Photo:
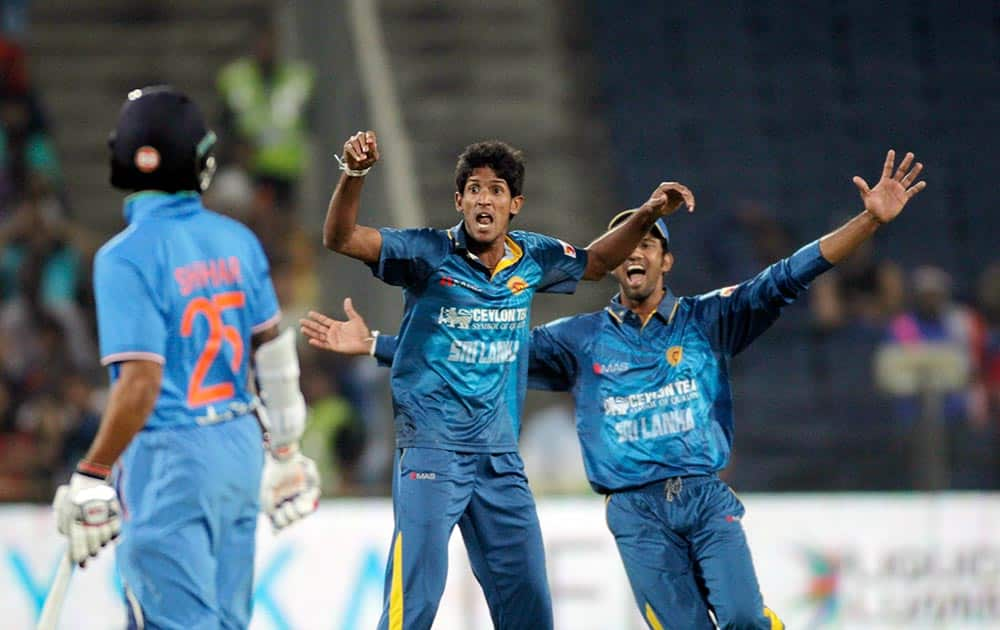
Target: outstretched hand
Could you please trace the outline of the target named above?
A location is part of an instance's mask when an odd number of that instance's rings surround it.
[[[644,205],[651,206],[657,219],[673,214],[682,204],[687,206],[689,212],[693,212],[695,208],[695,197],[689,188],[677,182],[663,182],[657,187]]]
[[[322,349],[348,355],[364,355],[369,353],[374,340],[369,328],[361,316],[354,310],[351,298],[345,298],[344,303],[344,310],[347,316],[347,321],[336,320],[316,311],[310,311],[306,318],[300,319],[301,331],[307,338],[310,345]]]
[[[926,181],[914,182],[924,167],[920,161],[913,165],[914,153],[907,153],[893,175],[895,159],[895,150],[889,149],[880,179],[874,188],[870,188],[867,182],[859,176],[853,177],[853,181],[859,190],[866,211],[880,223],[888,223],[898,216],[906,203],[926,187]]]

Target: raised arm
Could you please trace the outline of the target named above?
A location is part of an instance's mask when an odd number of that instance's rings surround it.
[[[790,256],[771,265],[751,280],[698,297],[694,303],[700,319],[707,327],[714,346],[732,355],[737,354],[776,320],[782,307],[795,301],[814,279],[851,254],[882,225],[895,219],[909,200],[926,187],[926,182],[913,183],[923,166],[919,162],[912,168],[914,154],[908,153],[893,176],[894,151],[890,150],[887,155],[880,181],[873,189],[860,177],[853,178],[863,200],[864,210],[839,228],[818,240],[806,245]]]
[[[859,191],[864,205],[864,210],[839,228],[820,239],[820,250],[824,258],[833,264],[837,264],[856,250],[862,243],[870,238],[879,227],[894,220],[910,200],[926,187],[926,181],[914,182],[924,167],[919,161],[914,165],[914,153],[907,153],[893,174],[895,151],[890,149],[887,153],[880,179],[874,188],[870,188],[863,178],[856,176],[852,179]]]
[[[365,175],[380,157],[375,133],[371,131],[360,131],[345,141],[343,154],[339,159],[343,172],[330,200],[323,228],[323,243],[326,248],[368,263],[378,262],[383,240],[378,230],[357,224],[357,217]]]
[[[687,206],[690,213],[695,210],[695,197],[687,187],[677,182],[663,182],[656,188],[649,199],[621,225],[599,237],[587,247],[588,256],[586,269],[583,276],[584,280],[599,280],[622,263],[635,248],[657,220],[673,213],[683,204]]]

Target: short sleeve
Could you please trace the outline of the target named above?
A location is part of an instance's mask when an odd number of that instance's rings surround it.
[[[564,318],[531,330],[529,357],[528,386],[532,389],[555,391],[567,391],[571,389],[577,377],[576,353],[573,348],[573,339],[577,337],[569,333],[578,325],[573,318]]]
[[[138,267],[131,262],[114,254],[100,254],[95,261],[94,284],[101,362],[105,366],[127,360],[147,360],[165,364],[166,342],[168,333],[165,316],[149,283]]]
[[[542,276],[537,290],[541,292],[560,293],[573,293],[587,266],[587,251],[555,238],[541,235],[535,235],[531,255],[541,268]]]
[[[450,241],[444,232],[429,228],[407,229],[383,228],[379,230],[382,238],[382,243],[379,260],[369,265],[376,277],[391,285],[406,287],[411,287],[419,285],[426,281],[447,255],[450,248]]]
[[[249,306],[252,334],[257,334],[277,324],[281,318],[280,306],[273,285],[270,274],[269,262],[258,239],[251,234],[251,241],[249,267],[249,284],[252,290],[252,294]]]

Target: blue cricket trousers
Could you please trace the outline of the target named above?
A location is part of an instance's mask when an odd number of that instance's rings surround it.
[[[494,627],[501,630],[550,630],[553,626],[551,599],[546,575],[544,549],[535,506],[520,457],[516,452],[499,454],[455,452],[441,449],[410,447],[397,450],[393,487],[395,527],[386,570],[383,612],[378,628],[382,630],[426,630],[431,627],[445,586],[448,567],[448,541],[455,525],[459,525],[474,574],[484,591]]]
[[[259,508],[259,491],[263,462],[262,434],[255,416],[245,416],[218,424],[139,432],[116,466],[116,483],[124,510],[123,528],[116,550],[118,567],[124,587],[130,629],[197,630],[245,629],[250,622],[256,526]]]
[[[783,630],[784,626],[774,613],[764,606],[741,520],[745,510],[741,502],[724,482],[715,475],[670,478],[609,495],[606,508],[607,523],[614,536],[637,603],[649,626],[655,630],[711,630],[715,627],[708,613],[711,609],[721,629]]]

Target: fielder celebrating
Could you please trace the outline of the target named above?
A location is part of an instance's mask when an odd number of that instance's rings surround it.
[[[879,182],[873,189],[859,176],[853,179],[861,194],[864,210],[838,229],[772,265],[747,282],[693,297],[675,297],[663,280],[674,264],[666,223],[661,219],[614,274],[621,290],[604,310],[554,321],[531,331],[529,387],[572,392],[587,476],[594,490],[607,496],[607,522],[614,536],[638,605],[651,629],[713,629],[712,612],[720,628],[775,629],[784,625],[763,603],[742,524],[743,505],[717,475],[729,462],[734,430],[729,361],[776,321],[782,307],[796,299],[814,278],[851,254],[881,226],[895,219],[909,200],[926,187],[925,182],[915,183],[922,167],[909,152],[894,172],[895,153],[889,150]],[[397,339],[383,334],[373,339],[364,322],[347,302],[348,321],[340,322],[312,312],[301,328],[314,346],[348,354],[373,353],[385,365],[393,362]],[[611,220],[610,229],[628,218],[628,210]]]
[[[498,141],[470,145],[458,160],[454,203],[463,220],[450,230],[373,228],[356,225],[363,178],[379,157],[376,135],[371,131],[355,134],[345,144],[341,161],[344,172],[331,199],[324,227],[324,245],[368,264],[379,279],[404,288],[405,312],[399,338],[399,359],[392,369],[392,387],[398,449],[393,480],[395,527],[386,574],[383,611],[379,629],[430,629],[446,583],[448,539],[456,523],[460,526],[473,570],[483,589],[496,629],[552,628],[551,600],[545,572],[544,551],[535,507],[517,450],[520,410],[526,386],[530,305],[536,291],[572,293],[580,279],[597,280],[621,263],[656,220],[687,204],[693,210],[694,198],[682,184],[662,183],[622,226],[582,249],[543,235],[509,230],[511,219],[521,211],[524,164],[519,152]]]
[[[59,487],[54,502],[60,532],[68,537],[70,558],[82,566],[121,531],[117,558],[125,593],[130,628],[194,629],[245,628],[250,620],[256,523],[261,504],[278,530],[314,511],[319,496],[318,479],[313,463],[297,451],[307,412],[299,387],[294,331],[278,332],[279,309],[263,249],[247,227],[203,208],[199,195],[208,187],[215,165],[212,150],[215,140],[196,105],[185,95],[164,85],[129,92],[110,140],[112,186],[136,192],[125,199],[124,212],[128,227],[101,247],[95,259],[94,281],[102,365],[109,366],[112,388],[98,434],[67,485]],[[263,408],[249,387],[252,356]],[[269,453],[265,451],[255,409],[269,430]],[[114,488],[108,481],[114,465]]]

